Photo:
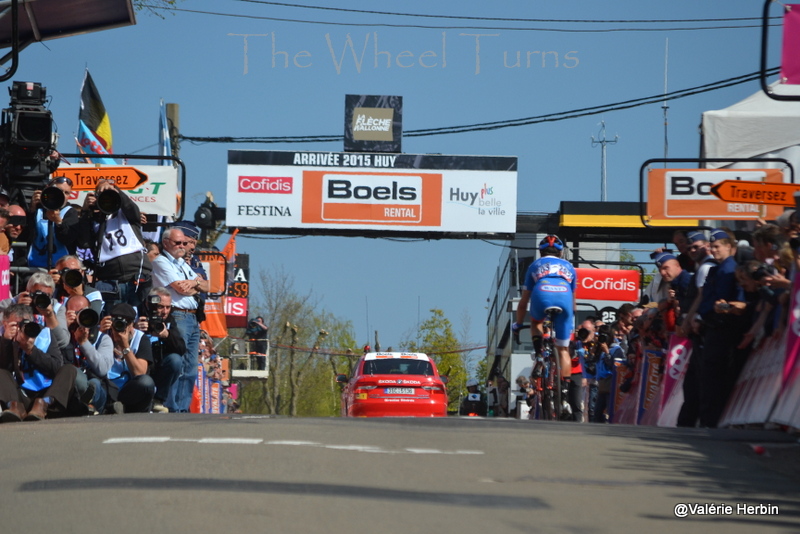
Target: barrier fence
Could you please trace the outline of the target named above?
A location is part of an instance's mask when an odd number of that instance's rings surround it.
[[[800,430],[800,328],[800,272],[794,276],[788,324],[784,330],[764,340],[751,352],[730,396],[718,427],[752,426],[781,427],[793,431]],[[683,382],[688,364],[692,356],[692,342],[688,339],[672,335],[667,350],[646,350],[633,372],[623,363],[615,362],[608,413],[609,420],[614,423],[675,427],[683,401]]]

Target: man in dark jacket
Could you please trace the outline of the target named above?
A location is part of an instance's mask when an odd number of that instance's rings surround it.
[[[73,394],[77,370],[74,366],[65,364],[57,343],[53,342],[46,353],[33,345],[41,329],[33,320],[33,311],[28,305],[16,304],[7,308],[3,315],[4,332],[0,340],[0,402],[5,408],[0,417],[0,422],[36,421],[65,410]]]

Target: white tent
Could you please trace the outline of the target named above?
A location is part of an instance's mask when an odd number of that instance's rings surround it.
[[[790,161],[798,175],[795,180],[800,183],[800,102],[788,101],[778,101],[770,98],[760,91],[725,109],[703,112],[702,117],[702,140],[701,157],[710,158],[721,158],[780,157]],[[706,167],[713,168],[723,167],[772,168],[781,168],[780,164],[742,164],[732,165],[708,163]]]

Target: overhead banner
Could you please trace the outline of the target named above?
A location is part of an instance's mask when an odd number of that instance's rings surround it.
[[[277,234],[281,228],[296,233],[320,233],[353,235],[354,231],[382,231],[408,233],[513,234],[516,230],[517,157],[509,157],[309,152],[250,151],[229,151],[226,224],[230,228],[265,229]]]
[[[784,183],[784,172],[779,169],[651,169],[648,173],[647,196],[647,216],[653,220],[669,220],[692,219],[715,220],[753,220],[761,218],[772,221],[784,211],[783,207],[742,201],[727,202],[717,197],[711,190],[720,182],[731,180],[776,183]]]
[[[82,205],[87,193],[95,190],[99,180],[111,180],[135,202],[143,213],[154,215],[175,216],[178,212],[178,170],[172,166],[161,166],[129,165],[125,166],[105,165],[68,165],[64,164],[51,174],[51,178],[64,177],[69,178],[73,184],[69,202]]]

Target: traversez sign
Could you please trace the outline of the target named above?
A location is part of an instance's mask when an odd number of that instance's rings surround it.
[[[229,151],[227,206],[227,227],[326,230],[329,232],[377,229],[402,232],[514,233],[516,229],[516,207],[517,161],[515,157],[463,156],[433,156],[429,155],[260,151]]]

